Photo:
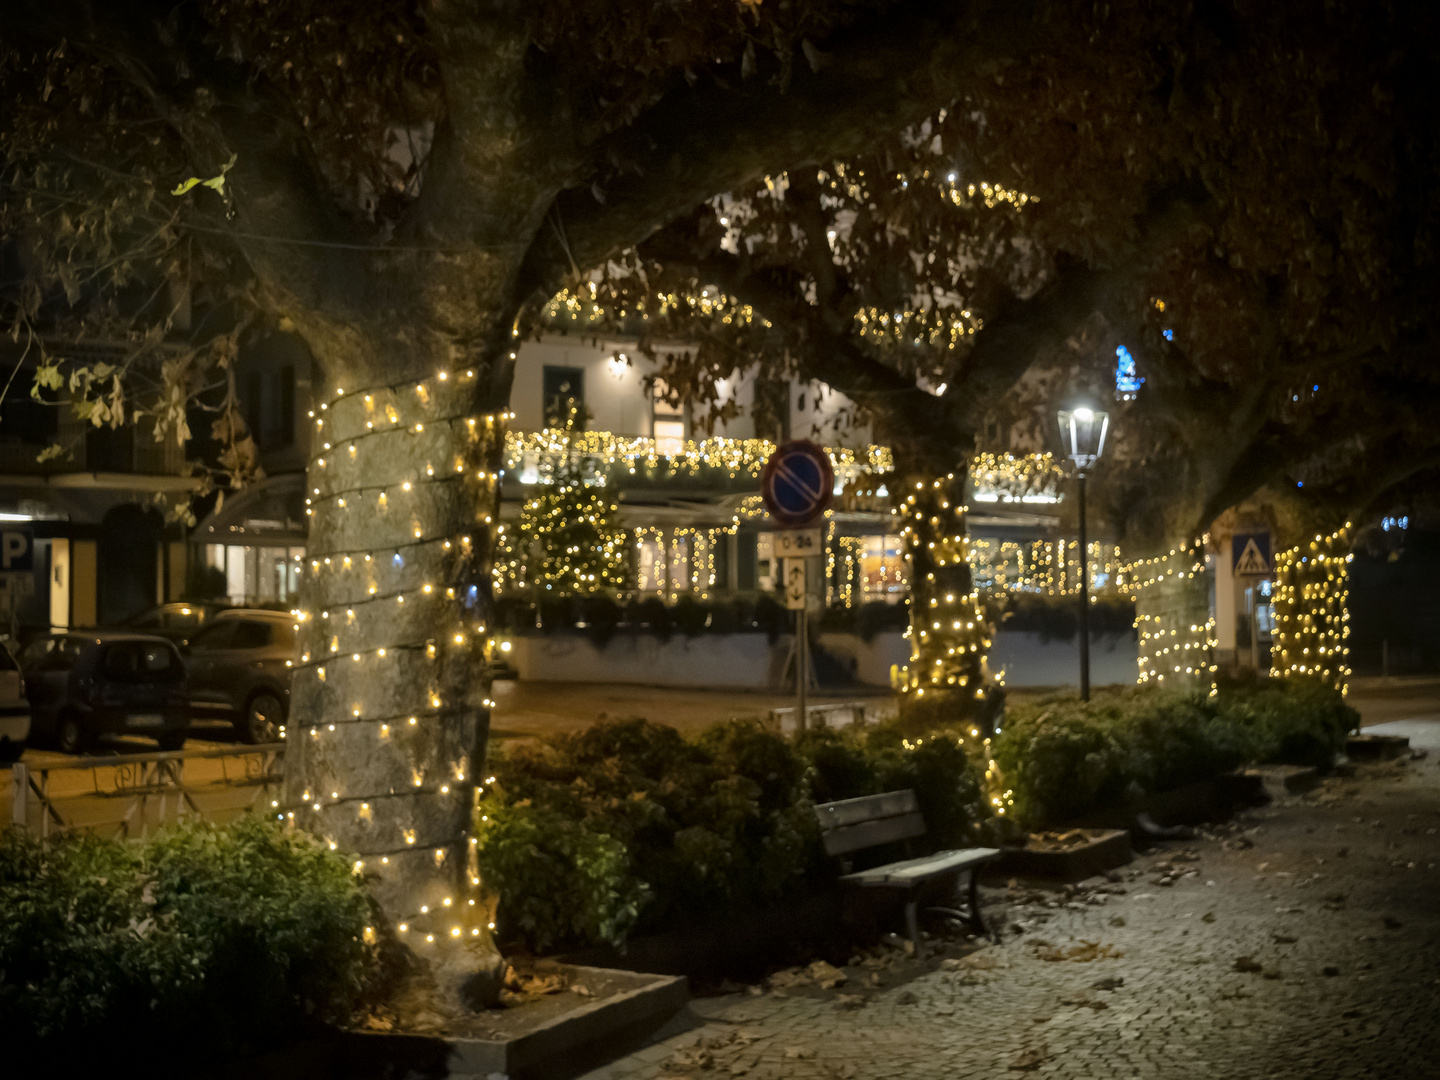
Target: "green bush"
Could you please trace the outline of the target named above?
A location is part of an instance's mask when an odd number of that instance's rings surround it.
[[[348,1016],[370,977],[375,957],[363,934],[374,918],[370,898],[345,861],[317,841],[255,817],[231,826],[185,825],[134,846],[81,834],[43,843],[13,828],[0,835],[0,1039],[23,1046],[72,1038],[166,1040],[167,1052],[177,1052],[174,1039],[192,1037],[222,1049],[264,1045],[312,1021],[337,1021]]]
[[[1140,793],[1165,791],[1227,771],[1247,761],[1329,765],[1359,718],[1338,693],[1310,679],[1265,680],[1222,686],[1217,694],[1138,688],[1099,692],[1088,705],[1073,697],[1052,697],[1012,711],[994,744],[993,755],[1015,800],[1014,815],[1025,824],[1055,824]]]
[[[659,931],[728,908],[773,903],[836,870],[821,850],[813,803],[913,787],[931,830],[926,842],[943,846],[965,842],[980,815],[979,787],[953,732],[910,743],[894,726],[809,733],[792,742],[757,720],[730,720],[689,741],[672,728],[640,720],[602,722],[582,732],[504,748],[492,762],[495,782],[485,790],[479,812],[480,864],[484,882],[497,896],[501,939],[521,939],[537,952],[624,941],[629,934]]]

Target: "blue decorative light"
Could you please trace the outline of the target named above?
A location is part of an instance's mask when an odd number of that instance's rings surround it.
[[[1168,341],[1173,341],[1174,337],[1173,329],[1166,328],[1162,331],[1164,338]]]
[[[392,563],[395,568],[402,568],[404,565],[404,559],[397,551],[392,558]]]
[[[1126,401],[1134,399],[1145,380],[1137,375],[1135,361],[1131,353],[1125,346],[1121,345],[1116,348],[1115,395],[1117,400]]]

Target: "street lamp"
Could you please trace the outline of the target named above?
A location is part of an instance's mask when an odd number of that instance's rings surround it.
[[[1086,525],[1085,482],[1087,471],[1093,467],[1103,452],[1108,428],[1108,414],[1085,405],[1078,405],[1070,409],[1058,410],[1058,421],[1066,455],[1074,462],[1078,484],[1078,508],[1080,561],[1080,695],[1083,702],[1090,698],[1089,630],[1089,581]]]

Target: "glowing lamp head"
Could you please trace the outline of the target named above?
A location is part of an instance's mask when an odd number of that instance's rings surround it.
[[[1083,473],[1091,469],[1103,453],[1108,429],[1108,413],[1082,404],[1058,411],[1058,421],[1064,454],[1072,459],[1078,471]]]

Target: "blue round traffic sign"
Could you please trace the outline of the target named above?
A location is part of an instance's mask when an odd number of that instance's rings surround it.
[[[804,525],[821,515],[829,506],[833,498],[834,472],[828,453],[822,448],[806,440],[794,440],[780,445],[767,461],[761,475],[761,492],[764,503],[771,516],[783,525],[792,527]]]

